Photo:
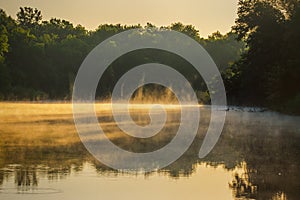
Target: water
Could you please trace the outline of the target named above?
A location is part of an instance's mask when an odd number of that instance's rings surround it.
[[[201,108],[201,121],[197,137],[189,149],[177,161],[162,169],[151,173],[144,173],[140,171],[130,173],[114,170],[104,165],[95,159],[87,151],[78,138],[73,122],[70,104],[22,104],[0,103],[0,199],[132,199],[273,199],[300,199],[300,117],[290,116],[272,112],[250,112],[238,110],[228,110],[225,126],[220,139],[211,153],[203,159],[197,158],[198,152],[206,132],[210,114],[207,108]],[[111,140],[120,147],[135,152],[145,152],[161,148],[173,138],[179,125],[180,109],[169,107],[167,123],[163,130],[155,136],[149,139],[136,139],[122,133],[113,120],[109,107],[102,105],[97,105],[97,111],[99,122]],[[131,115],[137,124],[144,125],[149,124],[148,108],[142,107],[137,109],[133,109]]]

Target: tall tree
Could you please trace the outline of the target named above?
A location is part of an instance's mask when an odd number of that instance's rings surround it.
[[[238,35],[238,39],[246,41],[247,47],[247,51],[243,54],[241,59],[232,66],[232,71],[240,75],[234,84],[239,84],[238,98],[243,99],[245,102],[268,106],[278,109],[290,112],[300,113],[300,93],[298,85],[300,85],[300,42],[299,26],[300,18],[300,2],[297,0],[275,0],[271,1],[259,0],[239,0],[238,17],[235,25],[232,30]]]
[[[20,10],[17,14],[17,20],[20,24],[21,26],[25,28],[30,29],[36,26],[41,22],[42,18],[42,16],[41,11],[40,11],[36,8],[34,9],[30,7],[20,7]]]
[[[232,30],[238,35],[238,39],[243,40],[246,42],[248,50],[243,56],[241,66],[241,77],[242,81],[241,90],[241,97],[250,102],[257,104],[264,104],[269,94],[267,92],[268,82],[274,66],[280,61],[281,57],[280,49],[282,48],[283,40],[284,26],[283,28],[284,17],[280,10],[277,9],[269,2],[257,0],[239,0],[238,17],[235,25]],[[261,85],[257,89],[256,85]]]
[[[0,9],[0,23],[1,21],[0,28],[0,99],[4,99],[4,95],[6,95],[7,94],[10,87],[10,77],[9,70],[6,65],[5,62],[5,56],[9,49],[8,36],[8,32],[5,25],[8,25],[9,23],[9,19],[4,11]]]

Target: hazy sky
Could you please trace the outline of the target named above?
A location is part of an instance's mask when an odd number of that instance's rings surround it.
[[[75,25],[80,24],[90,30],[94,30],[99,24],[108,23],[118,23],[131,25],[140,23],[141,25],[145,25],[148,21],[158,26],[169,25],[174,22],[181,22],[185,24],[191,24],[200,30],[201,36],[205,37],[209,34],[218,30],[224,33],[228,32],[233,24],[236,17],[237,5],[237,0],[104,0],[30,0],[0,0],[0,8],[4,9],[7,13],[15,18],[20,6],[28,6],[35,7],[42,11],[43,19],[47,20],[53,17],[69,20]]]

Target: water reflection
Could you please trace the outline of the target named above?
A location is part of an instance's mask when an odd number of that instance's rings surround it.
[[[156,172],[141,174],[137,171],[136,176],[151,177],[168,177],[174,180],[181,180],[187,177],[200,176],[204,169],[217,169],[216,173],[207,176],[202,182],[208,182],[210,178],[214,180],[214,174],[218,174],[218,170],[224,174],[230,174],[229,179],[223,189],[230,190],[232,194],[231,199],[300,199],[300,169],[300,132],[299,117],[291,117],[269,112],[259,113],[240,112],[230,111],[221,137],[213,151],[205,158],[200,160],[197,156],[209,122],[209,112],[203,107],[201,114],[200,128],[197,137],[189,149],[174,163]],[[36,137],[30,139],[36,140],[33,145],[29,145],[25,135],[9,133],[2,129],[0,133],[0,195],[14,186],[18,191],[31,191],[35,188],[40,189],[40,182],[45,179],[52,182],[60,182],[84,174],[87,169],[90,177],[102,177],[109,176],[118,177],[135,175],[114,170],[96,161],[86,150],[77,137],[72,120],[71,115],[61,115],[59,119],[49,115],[30,120],[24,119],[7,122],[14,126],[14,131],[18,130],[22,133],[24,125],[34,127],[30,131],[39,131],[52,130],[54,126],[59,127],[51,133],[53,138],[47,139]],[[137,152],[142,151],[147,151],[159,148],[171,140],[174,132],[178,127],[178,119],[180,115],[178,111],[173,110],[168,113],[168,123],[159,134],[148,141],[134,138],[122,133],[114,123],[109,112],[101,113],[100,121],[108,133],[108,137],[116,144],[125,149]],[[142,124],[147,124],[147,117],[143,117],[140,111],[133,114],[133,119]],[[68,135],[66,141],[61,138],[60,134]],[[214,185],[212,191],[219,190],[218,185]],[[198,196],[191,196],[192,200]],[[221,174],[216,179],[221,179]],[[13,144],[12,140],[18,141]],[[23,140],[27,142],[19,143]]]
[[[231,183],[229,183],[229,187],[232,188],[234,195],[238,198],[255,199],[257,196],[257,185],[253,185],[250,175],[249,168],[247,168],[247,164],[243,162],[242,167],[243,171],[241,174],[237,173],[234,174],[234,177]]]

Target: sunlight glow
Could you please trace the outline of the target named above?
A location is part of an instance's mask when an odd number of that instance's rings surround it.
[[[218,30],[222,33],[227,33],[231,28],[236,17],[237,9],[237,0],[228,0],[224,1],[214,0],[188,0],[184,1],[176,0],[166,0],[162,1],[158,0],[147,1],[125,0],[127,1],[119,0],[101,1],[97,0],[79,1],[62,0],[58,1],[49,1],[45,0],[41,1],[31,0],[22,1],[14,0],[0,0],[0,7],[4,9],[8,14],[15,18],[20,6],[28,6],[35,7],[42,11],[42,13],[44,20],[48,20],[51,18],[60,18],[70,21],[75,25],[80,24],[90,30],[96,29],[98,25],[106,23],[111,24],[119,24],[134,25],[141,24],[143,27],[148,22],[149,22],[157,26],[167,26],[172,23],[179,22],[186,24],[191,24],[200,30],[200,36],[205,37]]]

